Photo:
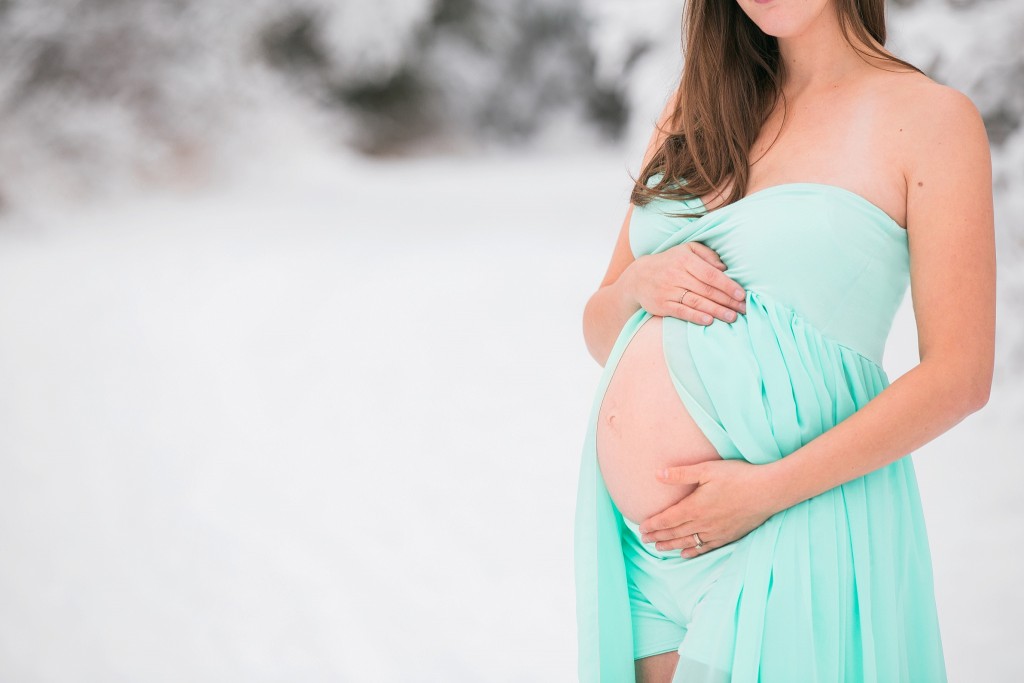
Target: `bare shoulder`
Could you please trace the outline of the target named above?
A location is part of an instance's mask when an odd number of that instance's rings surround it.
[[[892,142],[909,187],[923,175],[930,176],[938,170],[935,166],[955,162],[959,170],[969,173],[978,171],[977,164],[988,163],[989,143],[982,115],[970,97],[955,88],[937,82],[925,75],[914,72],[890,74],[882,78],[884,85],[877,90],[882,105],[879,109],[888,120],[885,127],[893,138]]]
[[[914,72],[886,74],[879,79],[872,96],[879,98],[875,109],[883,120],[890,162],[902,172],[906,190],[907,228],[913,234],[929,234],[948,244],[954,244],[950,234],[980,234],[990,230],[992,207],[992,171],[989,141],[982,115],[970,97],[955,88],[936,82],[925,75]]]

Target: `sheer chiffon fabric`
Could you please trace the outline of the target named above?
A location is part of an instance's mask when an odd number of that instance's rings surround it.
[[[638,608],[648,600],[678,627],[676,683],[944,683],[946,675],[934,593],[930,550],[914,467],[909,453],[886,466],[777,513],[741,539],[710,552],[722,555],[713,573],[679,569],[685,558],[647,558],[607,492],[596,458],[596,420],[605,389],[630,338],[652,314],[641,308],[624,323],[599,381],[584,442],[578,485],[574,537],[580,681],[634,681],[634,656],[641,650],[672,639],[669,623],[657,634]],[[747,290],[747,311],[731,323],[717,320],[707,327],[667,316],[663,321],[663,345],[671,379],[691,415],[722,457],[762,464],[783,458],[862,408],[890,383],[880,363],[888,333],[909,281],[907,233],[877,206],[849,190],[819,183],[789,183],[759,191],[735,203],[690,219],[664,215],[694,207],[661,200],[634,209],[629,238],[634,254],[657,253],[694,239],[714,248],[729,268],[725,273]]]

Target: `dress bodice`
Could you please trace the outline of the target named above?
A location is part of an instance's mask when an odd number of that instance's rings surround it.
[[[716,210],[706,211],[698,198],[682,201],[657,199],[642,207],[634,207],[629,227],[629,243],[634,256],[657,253],[684,242],[699,241],[716,251],[727,267],[726,274],[745,288],[754,290],[788,307],[823,334],[880,365],[891,325],[909,284],[909,257],[907,232],[879,207],[858,194],[836,185],[802,182],[770,186]],[[666,214],[687,212],[702,213],[699,218],[682,218]]]

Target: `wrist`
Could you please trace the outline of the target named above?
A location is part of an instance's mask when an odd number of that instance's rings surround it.
[[[636,275],[637,277],[636,265],[640,259],[646,258],[646,255],[642,255],[628,264],[614,284],[618,289],[619,297],[623,304],[631,308],[635,308],[639,306],[639,302],[636,297]]]
[[[761,473],[765,504],[772,515],[786,509],[800,501],[794,501],[791,486],[793,479],[788,470],[786,457],[775,461],[761,465],[759,469]]]

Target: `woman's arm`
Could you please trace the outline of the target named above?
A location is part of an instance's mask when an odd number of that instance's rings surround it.
[[[788,456],[763,466],[768,497],[775,513],[889,464],[936,438],[988,402],[994,363],[996,267],[990,150],[982,118],[970,99],[954,89],[935,85],[912,113],[913,129],[905,124],[902,134],[907,135],[907,224],[910,249],[911,294],[918,330],[920,363],[891,384],[854,414]]]
[[[591,356],[603,367],[606,363],[618,334],[627,320],[640,308],[639,302],[631,295],[628,281],[632,274],[629,268],[634,262],[628,240],[628,227],[633,206],[630,204],[607,272],[598,289],[589,299],[584,309],[583,318],[583,332],[586,345]]]
[[[583,329],[585,342],[591,355],[604,367],[618,334],[627,320],[641,307],[632,294],[629,280],[632,275],[630,268],[635,262],[629,242],[629,228],[633,207],[632,202],[628,208],[606,273],[597,290],[590,298],[585,306],[583,316]],[[663,143],[665,135],[662,131],[667,129],[677,96],[673,94],[667,101],[656,123],[641,164],[642,169]]]
[[[670,315],[699,324],[711,324],[713,316],[726,321],[735,320],[736,311],[745,312],[745,293],[737,283],[723,273],[726,266],[712,249],[698,242],[691,242],[676,246],[669,259],[664,256],[642,255],[634,260],[629,240],[629,227],[634,206],[630,203],[606,273],[596,292],[588,300],[583,312],[583,334],[589,352],[603,367],[625,322],[642,306],[655,315]],[[663,143],[676,107],[678,95],[677,90],[667,101],[652,134],[641,165],[641,170]],[[655,295],[668,279],[671,285],[688,288],[681,302],[673,295],[670,301],[662,301]],[[638,264],[646,259],[658,259],[654,262]],[[652,277],[652,271],[657,271],[658,277]]]

